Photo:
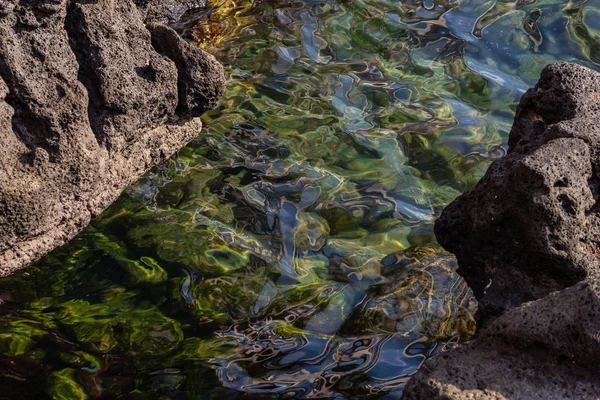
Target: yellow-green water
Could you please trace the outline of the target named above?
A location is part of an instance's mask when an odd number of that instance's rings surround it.
[[[468,287],[455,273],[456,261],[436,245],[431,226],[445,205],[477,182],[491,161],[503,156],[516,104],[547,63],[569,59],[597,69],[600,61],[600,1],[401,1],[381,0],[335,1],[220,1],[188,17],[178,28],[183,35],[217,56],[225,65],[230,81],[219,108],[204,115],[205,130],[172,160],[157,167],[125,191],[122,197],[73,241],[17,275],[0,281],[0,398],[108,399],[311,398],[398,398],[406,381],[425,359],[469,337],[475,329],[472,315],[475,305]]]

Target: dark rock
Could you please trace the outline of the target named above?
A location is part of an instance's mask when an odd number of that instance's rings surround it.
[[[478,399],[485,400],[508,399],[515,400],[546,399],[579,399],[583,400],[600,398],[600,376],[597,372],[600,365],[597,355],[600,350],[600,300],[598,288],[582,282],[562,291],[553,293],[542,299],[526,304],[502,315],[477,334],[478,338],[456,349],[428,360],[406,387],[403,399],[458,399]]]
[[[561,63],[548,66],[544,71],[537,86],[524,95],[518,108],[509,140],[509,151],[505,158],[494,163],[476,187],[458,198],[444,210],[434,229],[441,245],[456,254],[460,273],[472,287],[479,302],[478,321],[479,329],[473,341],[428,360],[407,385],[403,399],[600,399],[600,361],[597,356],[600,352],[600,207],[598,203],[600,184],[600,73],[573,64]]]
[[[568,287],[583,279],[591,270],[598,271],[599,263],[595,253],[600,242],[600,223],[597,200],[600,180],[597,173],[600,130],[598,109],[600,105],[600,73],[572,64],[551,64],[545,69],[537,86],[525,94],[519,106],[509,141],[509,151],[505,158],[492,164],[484,177],[473,190],[465,193],[446,208],[436,223],[435,232],[440,244],[457,256],[462,274],[474,291],[480,302],[479,316],[481,320],[543,296],[553,291]]]
[[[163,160],[200,132],[201,122],[196,116],[200,111],[214,106],[224,87],[223,69],[213,58],[174,35],[167,40],[178,50],[176,61],[156,51],[144,21],[144,15],[131,0],[110,1],[100,0],[94,2],[67,0],[41,1],[0,1],[0,141],[3,151],[0,161],[0,276],[9,274],[71,238],[119,195],[126,186],[151,166]],[[182,80],[192,89],[180,94]],[[196,65],[186,64],[182,60],[195,60]],[[191,114],[186,111],[191,105],[197,113]],[[144,12],[153,7],[151,2]]]

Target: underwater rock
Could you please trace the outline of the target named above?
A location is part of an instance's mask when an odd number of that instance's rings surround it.
[[[597,373],[600,363],[596,355],[600,352],[600,192],[600,73],[575,64],[557,63],[545,68],[537,85],[523,96],[517,110],[509,141],[509,150],[505,158],[494,162],[477,186],[459,197],[445,209],[434,227],[440,244],[456,255],[459,265],[458,271],[471,286],[479,302],[477,317],[479,329],[473,341],[428,360],[407,385],[403,399],[515,399],[556,398],[583,399],[600,398],[600,377]]]
[[[200,132],[202,125],[197,115],[204,110],[213,107],[223,92],[225,81],[223,68],[209,55],[183,41],[170,28],[159,26],[163,35],[176,50],[164,55],[156,49],[161,39],[152,38],[146,24],[157,6],[168,9],[167,3],[180,6],[186,2],[146,2],[141,10],[132,0],[87,2],[72,0],[37,1],[30,0],[19,2],[8,0],[0,3],[0,142],[4,150],[0,160],[0,276],[8,275],[70,239],[95,216],[117,198],[122,190],[151,166],[165,159]]]

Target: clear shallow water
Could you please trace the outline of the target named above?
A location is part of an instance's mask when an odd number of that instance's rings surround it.
[[[217,56],[225,65],[231,81],[219,108],[205,115],[206,129],[174,159],[154,169],[127,190],[116,203],[69,244],[18,275],[0,281],[0,386],[4,397],[73,399],[84,398],[166,399],[245,398],[398,398],[406,381],[426,358],[472,335],[475,304],[466,285],[455,275],[456,261],[435,244],[432,223],[447,203],[477,182],[491,161],[502,156],[517,101],[549,61],[573,60],[598,69],[600,22],[599,1],[530,1],[510,2],[284,1],[213,1],[207,10],[191,16],[179,28],[183,35]]]

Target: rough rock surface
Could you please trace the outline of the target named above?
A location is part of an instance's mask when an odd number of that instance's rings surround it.
[[[0,160],[0,276],[7,275],[67,241],[116,198],[125,187],[151,166],[169,156],[199,133],[202,125],[197,115],[214,106],[224,90],[225,80],[222,67],[209,55],[179,38],[170,28],[156,24],[148,25],[168,40],[164,47],[159,39],[153,40],[144,20],[145,16],[159,15],[152,3],[146,3],[141,11],[132,0],[99,0],[94,2],[73,0],[0,0],[0,144],[3,150]],[[185,1],[156,1],[164,18],[169,9],[180,9]]]
[[[549,65],[543,72],[536,88],[529,90],[521,99],[509,140],[509,151],[505,158],[492,164],[485,176],[473,190],[465,193],[447,207],[436,224],[435,231],[439,243],[458,257],[460,271],[479,299],[480,316],[497,315],[526,301],[537,299],[553,291],[568,287],[583,279],[590,270],[599,270],[598,245],[600,241],[599,166],[600,128],[600,74],[580,66],[565,63]]]
[[[189,114],[202,109],[216,107],[221,88],[212,83],[219,80],[221,72],[215,59],[204,54],[193,50],[192,46],[188,42],[182,41],[175,31],[158,23],[151,23],[147,26],[151,33],[152,44],[156,50],[174,62],[178,71],[179,100],[178,105],[180,112]]]
[[[407,385],[403,398],[410,400],[468,400],[499,400],[566,399],[589,400],[600,399],[600,361],[597,356],[600,352],[600,290],[584,281],[562,291],[556,292],[507,312],[490,323],[477,334],[477,338],[458,348],[441,354],[427,361]]]
[[[168,25],[178,22],[187,11],[204,7],[206,4],[206,0],[165,0],[161,1],[155,0],[135,0],[137,6],[142,11],[147,22],[156,22]]]
[[[600,261],[600,73],[574,64],[550,64],[543,72],[537,86],[526,93],[521,100],[509,140],[509,151],[504,159],[494,162],[477,186],[457,199],[444,210],[435,227],[438,242],[457,256],[460,273],[473,289],[479,302],[478,319],[479,330],[474,340],[456,349],[428,360],[407,385],[403,398],[411,399],[600,399]]]

